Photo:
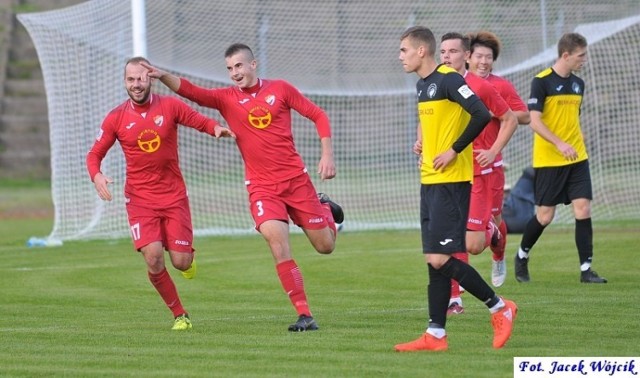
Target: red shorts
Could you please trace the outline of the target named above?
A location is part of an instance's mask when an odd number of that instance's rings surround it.
[[[324,228],[328,226],[327,211],[321,204],[309,175],[305,173],[283,182],[270,184],[262,183],[250,183],[247,187],[249,194],[250,210],[257,230],[264,221],[272,220],[280,220],[288,223],[290,219],[301,228],[315,230]]]
[[[131,235],[135,249],[139,251],[143,247],[155,241],[161,241],[165,249],[171,251],[192,253],[193,231],[189,204],[189,200],[186,197],[170,206],[159,209],[154,209],[129,203],[126,206]]]
[[[472,184],[468,219],[467,224],[467,230],[474,231],[483,231],[487,229],[488,224],[492,217],[492,198],[493,194],[492,187],[492,174],[474,176]]]
[[[500,167],[494,167],[493,172],[488,175],[492,177],[491,181],[492,195],[492,206],[491,211],[494,216],[498,216],[502,214],[502,210],[504,198],[504,194],[505,178],[504,169],[501,165]]]

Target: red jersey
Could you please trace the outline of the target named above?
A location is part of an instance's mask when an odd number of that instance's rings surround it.
[[[498,92],[495,87],[485,80],[467,71],[464,77],[466,82],[473,91],[481,100],[492,113],[492,117],[488,124],[473,142],[473,150],[480,149],[486,150],[491,148],[497,137],[500,127],[500,121],[497,117],[503,116],[510,108]],[[474,158],[473,162],[474,168],[474,176],[492,173],[492,166],[481,167]]]
[[[111,111],[104,120],[94,144],[87,156],[86,161],[89,174],[92,180],[100,170],[101,162],[117,139],[123,151],[126,163],[126,179],[124,191],[127,201],[154,208],[162,208],[186,197],[186,186],[179,166],[178,147],[178,123],[212,135],[217,122],[202,115],[177,98],[152,94],[146,104],[140,105],[128,100]]]
[[[515,88],[511,82],[504,78],[490,73],[485,79],[489,81],[493,85],[512,111],[521,111],[528,112],[528,107],[518,94]],[[502,155],[500,153],[496,158],[493,165],[495,167],[499,167],[503,165]]]
[[[178,94],[203,106],[217,109],[227,122],[229,127],[236,135],[236,142],[245,164],[245,178],[247,183],[275,183],[285,181],[304,173],[306,169],[303,161],[296,149],[292,133],[291,113],[292,109],[314,122],[321,138],[331,136],[329,120],[324,111],[299,92],[295,87],[283,80],[259,80],[260,87],[256,93],[250,94],[236,86],[216,89],[201,88],[182,78]]]

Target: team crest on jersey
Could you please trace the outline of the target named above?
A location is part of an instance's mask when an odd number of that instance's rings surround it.
[[[572,85],[572,91],[577,94],[580,94],[581,90],[579,84],[575,82],[573,82]]]
[[[145,152],[150,153],[156,152],[159,148],[161,144],[161,140],[160,137],[156,131],[147,129],[139,133],[137,142],[140,149]]]
[[[429,85],[427,89],[427,96],[430,98],[434,98],[437,91],[437,85],[434,83],[433,83]]]
[[[263,129],[269,126],[272,120],[272,115],[269,110],[260,106],[258,106],[253,108],[249,111],[248,118],[249,123],[254,127],[259,129]]]
[[[270,105],[273,106],[275,102],[275,96],[272,94],[269,95],[265,97],[265,102]]]
[[[162,126],[163,122],[163,116],[161,115],[157,115],[153,117],[154,124],[159,127]]]

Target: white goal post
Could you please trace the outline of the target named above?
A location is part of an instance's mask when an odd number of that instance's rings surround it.
[[[502,51],[497,62],[497,71],[512,81],[525,101],[528,96],[531,77],[554,61],[556,40],[562,33],[576,30],[584,34],[589,42],[589,62],[580,75],[587,83],[581,119],[590,157],[594,190],[593,219],[640,219],[640,159],[638,149],[640,138],[640,82],[635,68],[640,44],[640,7],[637,1],[625,0],[614,2],[566,0],[516,0],[507,2],[454,0],[443,2],[408,0],[326,0],[221,1],[217,0],[155,0],[146,2],[146,54],[152,63],[202,85],[211,87],[230,86],[223,57],[226,46],[241,41],[254,48],[262,77],[286,79],[326,110],[332,122],[338,176],[324,183],[314,174],[321,150],[314,126],[296,113],[293,118],[295,139],[319,191],[326,192],[346,209],[345,231],[418,227],[419,179],[415,157],[412,152],[416,125],[415,75],[405,75],[398,60],[399,36],[408,26],[418,24],[430,27],[438,37],[448,31],[469,32],[490,29],[502,39]],[[94,0],[62,10],[18,15],[35,43],[43,72],[47,93],[50,129],[52,193],[55,210],[54,227],[49,238],[63,240],[125,237],[128,231],[123,199],[124,163],[120,149],[114,146],[103,163],[104,172],[115,179],[113,202],[100,201],[85,169],[85,157],[107,112],[126,98],[122,77],[124,63],[134,52],[131,0]],[[199,235],[253,233],[239,153],[231,140],[217,140],[185,128],[179,132],[181,164],[189,190],[195,233]],[[513,184],[531,160],[531,129],[522,124],[504,153],[508,166],[507,183]],[[573,221],[568,207],[558,211],[559,222]],[[222,121],[217,112],[199,107],[203,113]],[[170,93],[158,82],[154,91],[164,94]]]

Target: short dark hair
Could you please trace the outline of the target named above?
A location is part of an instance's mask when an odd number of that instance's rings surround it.
[[[235,43],[231,45],[225,50],[225,58],[228,58],[242,51],[247,51],[249,54],[252,60],[255,58],[251,49],[248,45],[241,43]]]
[[[470,41],[468,36],[465,36],[460,33],[454,32],[450,32],[442,35],[441,40],[441,42],[445,42],[444,41],[457,39],[461,40],[462,48],[463,46],[464,51],[469,51],[470,49]]]
[[[429,28],[422,26],[414,26],[409,28],[401,35],[400,39],[401,41],[407,38],[409,38],[426,44],[428,53],[432,56],[435,55],[435,48],[436,50],[435,42],[435,38],[433,32]]]
[[[480,31],[476,33],[470,33],[467,35],[469,39],[470,43],[470,50],[472,55],[476,46],[481,46],[486,47],[492,50],[493,58],[494,61],[497,61],[500,51],[501,47],[501,43],[498,37],[494,33],[487,31]]]
[[[146,63],[150,65],[152,64],[144,57],[140,56],[134,56],[136,57],[132,57],[127,60],[124,66],[125,74],[126,76],[126,67],[130,64],[138,64],[142,62]]]
[[[571,54],[578,48],[587,47],[587,42],[586,38],[582,35],[578,33],[565,33],[560,39],[558,43],[558,57],[561,57],[564,52]]]

